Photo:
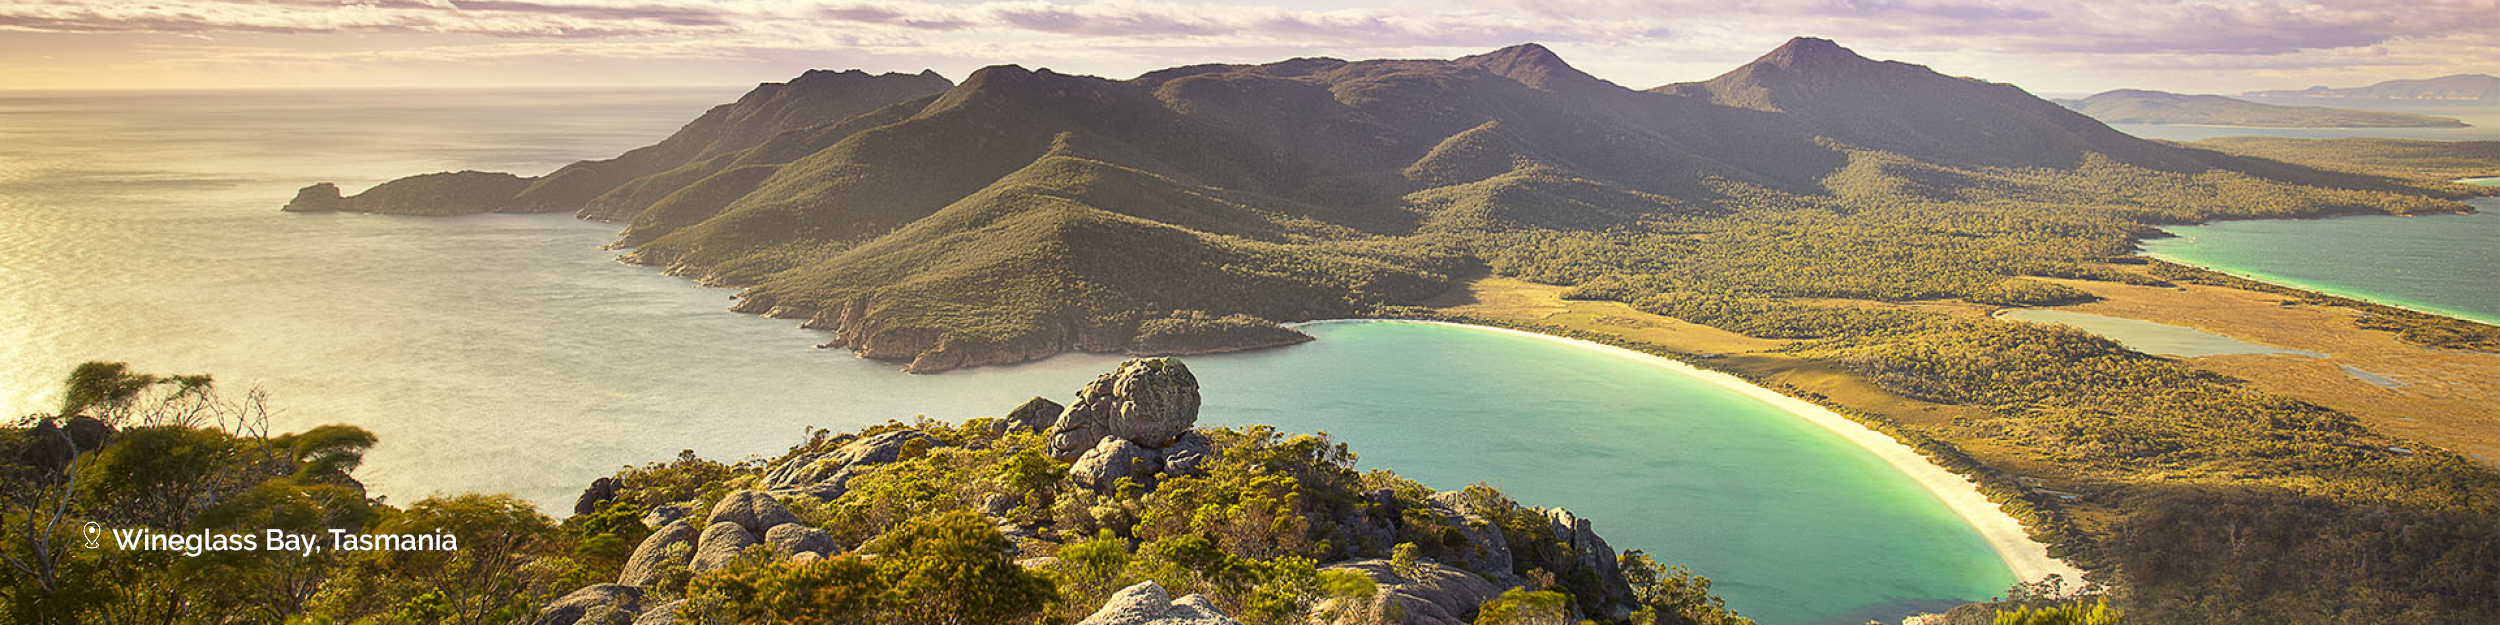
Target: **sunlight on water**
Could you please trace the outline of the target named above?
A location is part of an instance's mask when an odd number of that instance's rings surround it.
[[[553,215],[420,218],[277,212],[300,185],[333,180],[350,192],[403,173],[479,168],[533,174],[650,142],[732,93],[697,91],[310,94],[0,95],[0,403],[21,414],[48,410],[64,373],[85,359],[127,360],[146,372],[215,374],[230,387],[260,387],[273,394],[280,431],[344,421],[376,430],[382,441],[358,476],[397,503],[444,491],[511,492],[563,513],[586,481],[626,464],[665,460],[683,448],[721,459],[778,454],[811,426],[840,429],[923,414],[949,420],[1000,413],[1034,394],[1063,399],[1116,359],[1087,355],[924,377],[812,346],[825,338],[782,321],[728,313],[729,293],[613,261],[614,227]],[[1363,454],[1365,467],[1392,467],[1442,489],[1488,479],[1532,504],[1566,506],[1592,519],[1618,549],[1642,549],[1712,576],[1735,607],[1768,623],[1858,623],[1990,596],[2013,580],[1978,536],[1916,485],[1856,447],[1768,406],[1654,367],[1553,343],[1454,328],[1368,325],[1312,328],[1322,341],[1286,349],[1189,359],[1206,384],[1208,422],[1275,424],[1288,431],[1331,431]]]

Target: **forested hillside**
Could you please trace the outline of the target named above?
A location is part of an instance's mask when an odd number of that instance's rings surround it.
[[[743,112],[787,99],[813,76],[751,95],[657,146],[530,180],[526,190],[478,189],[483,196],[513,193],[502,210],[572,209],[625,223],[631,259],[741,290],[740,311],[800,319],[834,334],[833,344],[924,371],[1037,358],[1064,351],[1183,353],[1287,344],[1304,338],[1274,322],[1350,316],[1435,295],[1472,267],[1590,262],[1577,254],[1627,246],[1677,252],[1620,259],[1697,290],[1771,294],[2046,301],[2064,294],[2008,279],[2025,274],[2090,275],[2076,262],[2118,256],[2152,224],[2215,218],[2455,210],[2452,189],[2138,140],[2010,85],[1941,75],[1917,65],[1867,60],[1827,40],[1799,39],[1714,80],[1636,91],[1584,74],[1534,43],[1454,60],[1345,61],[1312,57],[1262,65],[1190,65],[1118,81],[1003,65],[984,69],[939,93],[935,77],[857,77],[806,116]],[[407,205],[388,196],[413,178],[345,199],[349,207]],[[1542,276],[1574,283],[1604,276]],[[696,131],[728,123],[741,132]]]

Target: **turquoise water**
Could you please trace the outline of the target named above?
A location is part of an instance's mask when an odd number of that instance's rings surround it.
[[[1997,316],[2014,320],[2065,325],[2106,337],[2138,352],[2170,356],[2191,357],[2231,354],[2286,354],[2323,357],[2328,355],[2315,352],[2266,346],[2192,328],[2094,314],[2048,309],[2011,309],[2000,312]]]
[[[2490,323],[2500,322],[2500,238],[2500,199],[2483,198],[2468,201],[2481,212],[2467,215],[2393,216],[2364,216],[2327,219],[2226,221],[2163,229],[2176,237],[2144,241],[2143,250],[2156,257],[2284,285]]]
[[[948,420],[999,413],[1033,394],[1064,398],[1116,359],[1073,354],[1027,365],[918,376],[814,346],[824,337],[784,321],[727,313],[728,293],[613,261],[614,227],[547,215],[426,218],[278,213],[301,184],[332,179],[351,191],[401,173],[472,168],[537,172],[649,142],[732,92],[639,92],[53,95],[0,95],[0,411],[40,412],[58,401],[57,382],[77,361],[116,358],[155,372],[211,372],[232,389],[256,386],[271,393],[280,431],[345,421],[375,430],[383,439],[358,475],[395,502],[447,491],[510,492],[561,510],[590,478],[688,449],[719,459],[780,453],[810,426],[840,429],[923,414]],[[1292,348],[1189,359],[1206,383],[1206,421],[1331,431],[1362,454],[1364,467],[1389,467],[1443,489],[1491,480],[1529,504],[1566,506],[1590,518],[1619,549],[1639,548],[1713,577],[1736,608],[1767,623],[1857,623],[1991,596],[2013,580],[1975,533],[1910,481],[1850,444],[1767,406],[1643,362],[1541,340],[1459,328],[1367,324],[1312,327],[1320,341]]]
[[[1292,431],[1324,430],[1352,444],[1366,467],[1387,467],[1443,490],[1486,480],[1526,503],[1564,506],[1590,518],[1617,549],[1638,548],[1708,575],[1739,610],[1766,623],[1862,623],[1869,618],[1895,622],[1905,615],[1999,594],[2013,579],[1976,533],[1919,486],[1839,436],[1721,387],[1641,360],[1533,337],[1421,324],[1353,323],[1308,326],[1319,341],[1286,349],[1189,359],[1205,387],[1208,419],[1225,423],[1271,423]]]

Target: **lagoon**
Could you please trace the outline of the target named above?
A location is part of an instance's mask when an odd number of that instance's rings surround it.
[[[824,338],[787,322],[725,312],[729,293],[612,260],[615,227],[546,214],[431,218],[281,213],[274,209],[304,183],[335,180],[351,192],[401,173],[477,168],[536,173],[650,142],[736,90],[593,92],[0,94],[0,280],[0,407],[26,415],[58,403],[57,381],[78,361],[109,358],[161,373],[211,373],[232,390],[256,387],[270,392],[279,431],[342,422],[371,428],[383,439],[358,475],[395,503],[453,491],[513,492],[560,512],[587,481],[626,464],[666,460],[683,448],[724,460],[780,453],[812,426],[839,429],[920,415],[949,420],[997,414],[1036,394],[1062,399],[1117,359],[1089,354],[923,377],[813,346]],[[1764,402],[1651,364],[1553,341],[1471,329],[1398,323],[1311,326],[1319,341],[1285,349],[1187,359],[1205,383],[1204,421],[1329,432],[1362,454],[1362,468],[1391,468],[1443,490],[1488,480],[1530,504],[1567,507],[1592,520],[1617,549],[1639,549],[1710,576],[1735,608],[1768,624],[1853,624],[1989,598],[2014,580],[2004,564],[1970,526],[1924,489],[1864,449]]]

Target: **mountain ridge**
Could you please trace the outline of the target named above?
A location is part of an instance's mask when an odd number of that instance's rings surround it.
[[[2123,89],[2104,92],[2076,100],[2056,100],[2060,104],[2109,123],[2192,124],[2241,126],[2278,127],[2460,128],[2468,126],[2459,119],[2402,113],[2306,106],[2285,106],[2260,103],[2213,95],[2195,95],[2146,90]]]
[[[1636,91],[1584,74],[1536,43],[1450,60],[1293,59],[1258,65],[1190,65],[1114,80],[997,64],[953,84],[931,74],[809,73],[789,86],[844,78],[857,88],[810,92],[831,102],[799,107],[774,83],[709,113],[661,144],[535,179],[504,209],[541,210],[578,197],[577,215],[625,223],[626,259],[740,291],[737,311],[800,319],[865,357],[902,361],[918,372],[1029,360],[1067,351],[1155,354],[1254,348],[1308,340],[1279,322],[1373,315],[1427,298],[1546,234],[1637,232],[1672,222],[1727,229],[1767,215],[1969,203],[2098,204],[2115,214],[2210,214],[2141,198],[2096,199],[2087,189],[2150,177],[2193,197],[2264,187],[2286,195],[2260,211],[2440,210],[2444,204],[2405,183],[2141,141],[2010,85],[1944,75],[1914,64],[1867,59],[1829,40],[1798,38],[1714,80]],[[2008,274],[1972,267],[1967,278],[1905,277],[1921,286],[1852,288],[1931,295],[1974,295]],[[1728,289],[1768,279],[1727,274]]]
[[[2242,95],[2250,97],[2296,97],[2319,98],[2384,99],[2500,100],[2500,77],[2486,74],[2457,74],[2433,78],[2388,80],[2362,87],[2335,88],[2319,85],[2300,90],[2276,90],[2248,92]]]

